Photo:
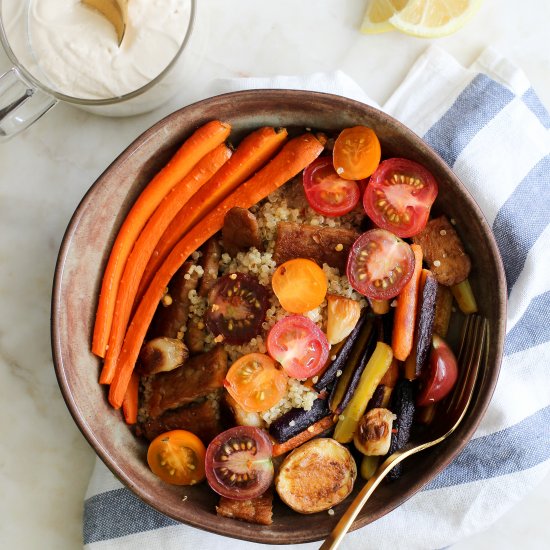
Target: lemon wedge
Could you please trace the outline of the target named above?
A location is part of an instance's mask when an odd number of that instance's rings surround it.
[[[376,34],[391,31],[396,29],[388,21],[395,13],[403,8],[407,4],[407,0],[370,0],[365,13],[363,21],[360,28],[361,32],[367,34]]]
[[[402,10],[394,12],[387,22],[400,31],[417,37],[432,38],[446,36],[460,29],[477,11],[483,0],[408,0]]]

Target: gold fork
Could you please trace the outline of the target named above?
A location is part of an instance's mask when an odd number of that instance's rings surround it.
[[[462,328],[458,354],[459,376],[452,396],[445,404],[442,410],[438,410],[439,426],[435,429],[442,435],[424,442],[412,441],[402,448],[391,455],[384,461],[358,494],[320,548],[320,550],[325,550],[337,548],[362,508],[385,476],[398,464],[410,456],[440,443],[446,439],[457,429],[464,417],[471,401],[481,364],[486,362],[488,349],[489,329],[488,320],[478,315],[471,315],[466,318]]]
[[[128,0],[81,0],[82,3],[100,12],[103,16],[107,18],[114,27],[117,34],[118,44],[120,46],[124,37],[127,23],[128,5]]]

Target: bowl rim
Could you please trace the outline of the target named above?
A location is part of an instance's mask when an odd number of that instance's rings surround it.
[[[376,520],[398,507],[414,495],[448,465],[468,443],[483,417],[494,393],[502,362],[506,319],[507,295],[503,264],[493,233],[483,213],[473,197],[458,177],[433,148],[407,126],[379,109],[358,101],[330,93],[302,90],[268,88],[238,91],[221,94],[198,101],[170,113],[142,133],[123,150],[107,167],[88,189],[72,214],[62,239],[55,267],[52,292],[50,321],[52,354],[56,376],[63,398],[70,413],[77,426],[94,451],[117,479],[142,501],[163,514],[179,522],[220,535],[259,543],[280,544],[302,543],[322,540],[323,534],[304,535],[296,537],[264,537],[261,531],[253,531],[253,524],[244,524],[248,529],[236,529],[231,532],[216,525],[217,516],[213,514],[213,521],[205,522],[183,519],[164,506],[141,492],[131,478],[117,463],[97,438],[81,412],[69,384],[61,347],[62,336],[58,322],[58,317],[62,301],[62,291],[65,262],[70,251],[72,237],[89,202],[93,200],[94,193],[113,169],[122,164],[167,124],[199,108],[207,107],[225,99],[237,101],[246,98],[261,95],[263,99],[284,99],[290,97],[312,100],[319,99],[335,101],[360,110],[378,119],[385,118],[398,129],[431,153],[434,161],[460,191],[480,223],[487,238],[488,251],[496,263],[498,279],[495,283],[499,314],[497,326],[491,332],[499,336],[494,365],[487,379],[488,391],[479,396],[476,405],[478,415],[456,443],[449,455],[434,466],[428,479],[413,483],[404,495],[396,499],[380,513],[375,513],[366,518],[359,516],[350,530],[358,529]],[[216,118],[214,109],[211,118]]]

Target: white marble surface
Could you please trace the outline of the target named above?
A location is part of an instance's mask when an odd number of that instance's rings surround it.
[[[69,106],[58,106],[24,134],[0,146],[0,312],[0,548],[69,550],[81,547],[82,500],[95,455],[73,423],[57,387],[50,354],[49,325],[50,293],[57,251],[72,212],[94,179],[136,136],[167,113],[204,96],[212,79],[224,76],[298,74],[341,68],[360,83],[373,99],[382,104],[429,42],[393,33],[376,36],[362,36],[358,31],[366,0],[336,0],[259,2],[255,0],[200,0],[200,26],[206,44],[202,65],[179,96],[157,111],[134,118],[120,119],[99,118]],[[550,104],[550,49],[548,42],[549,0],[531,0],[528,4],[514,0],[487,0],[478,15],[461,33],[436,41],[465,64],[471,62],[485,46],[492,45],[524,69],[547,108]],[[528,550],[548,548],[550,529],[548,519],[550,484],[550,479],[486,531],[454,546],[454,550],[524,548]],[[7,59],[0,53],[0,68],[7,68]]]

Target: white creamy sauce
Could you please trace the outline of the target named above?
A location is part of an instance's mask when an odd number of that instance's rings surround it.
[[[91,99],[103,99],[121,96],[142,87],[161,73],[176,55],[185,36],[189,23],[189,0],[128,0],[128,22],[123,42],[119,49],[114,27],[99,13],[75,0],[31,0],[28,15],[28,38],[34,61],[31,71],[39,79],[57,91],[73,97]]]

